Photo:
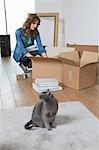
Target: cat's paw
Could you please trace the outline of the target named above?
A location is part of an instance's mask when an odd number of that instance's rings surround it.
[[[56,128],[56,123],[54,121],[52,124],[51,122],[51,127],[54,128]]]
[[[51,126],[46,126],[47,129],[50,130],[52,129]]]
[[[56,128],[56,125],[52,125],[52,128]]]
[[[46,129],[51,130],[53,129],[50,127]]]

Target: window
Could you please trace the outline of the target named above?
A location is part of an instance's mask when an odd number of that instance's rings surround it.
[[[13,50],[15,46],[15,31],[16,29],[21,27],[22,26],[24,21],[25,21],[25,17],[26,18],[28,13],[34,13],[35,11],[35,0],[4,0],[0,0],[0,21],[1,19],[0,24],[0,34],[6,34],[5,16],[4,7],[4,1],[5,1],[6,7],[7,20],[7,24],[8,34],[10,34],[11,40],[11,49]]]

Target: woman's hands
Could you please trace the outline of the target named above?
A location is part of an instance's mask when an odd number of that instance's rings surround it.
[[[28,51],[26,54],[26,57],[33,57],[33,55],[31,55]]]

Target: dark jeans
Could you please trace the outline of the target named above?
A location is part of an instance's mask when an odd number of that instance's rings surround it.
[[[21,56],[20,62],[25,66],[29,66],[30,68],[31,64],[31,61],[28,57],[24,56],[22,58]],[[38,52],[40,51],[36,50],[34,51],[28,52],[35,57],[37,55],[43,56]]]

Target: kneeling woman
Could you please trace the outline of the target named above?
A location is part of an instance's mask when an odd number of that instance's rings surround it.
[[[39,55],[41,56],[44,51],[45,53],[45,49],[42,45],[41,39],[40,36],[38,29],[38,27],[40,24],[40,18],[36,15],[38,14],[29,14],[26,20],[21,28],[17,29],[15,33],[16,37],[16,45],[14,51],[13,58],[14,58],[16,62],[20,62],[23,63],[24,66],[29,66],[30,62],[30,58],[28,57]],[[32,46],[30,45],[34,45],[35,41],[36,43],[37,50],[33,51],[31,51],[29,52],[27,47]]]

